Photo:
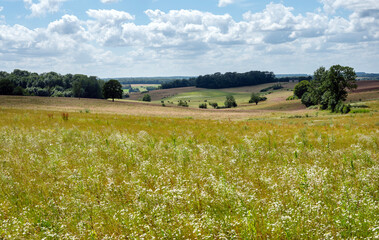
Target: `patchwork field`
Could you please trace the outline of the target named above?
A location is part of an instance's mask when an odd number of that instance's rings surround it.
[[[375,239],[379,237],[379,101],[366,99],[379,99],[376,91],[352,93],[351,99],[358,98],[357,102],[352,102],[354,113],[343,115],[303,108],[299,101],[285,101],[288,91],[279,91],[268,95],[268,100],[258,106],[241,104],[241,108],[221,110],[173,107],[163,107],[159,104],[134,102],[112,102],[104,100],[0,96],[0,239],[239,239]]]

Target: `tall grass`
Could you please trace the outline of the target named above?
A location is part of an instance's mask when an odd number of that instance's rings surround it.
[[[50,117],[51,112],[11,110],[0,109],[0,238],[9,239],[109,239],[142,238],[195,239],[223,239],[227,238],[248,239],[284,239],[378,238],[379,234],[379,191],[378,128],[374,123],[379,121],[377,112],[368,121],[366,115],[357,115],[329,118],[264,120],[244,122],[160,118],[71,113],[68,120]]]

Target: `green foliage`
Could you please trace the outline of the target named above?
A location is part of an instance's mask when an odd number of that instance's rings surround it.
[[[142,97],[142,101],[151,102],[151,96],[148,94],[144,94],[143,99]]]
[[[232,108],[237,107],[237,104],[233,95],[229,95],[225,97],[227,98],[226,99],[224,103],[224,104],[226,108]]]
[[[122,90],[122,86],[119,81],[115,80],[108,80],[104,85],[103,90],[103,94],[106,99],[111,97],[113,102],[115,98],[122,98],[123,91]]]
[[[304,93],[308,92],[308,91],[310,84],[307,80],[304,80],[299,83],[295,85],[294,90],[294,95],[298,97],[300,99],[301,99]]]
[[[260,98],[259,94],[254,93],[253,92],[249,101],[249,103],[256,103],[256,106],[260,100]]]
[[[286,100],[288,101],[300,99],[296,96],[294,95],[289,96]]]
[[[353,68],[349,67],[345,67],[338,65],[333,65],[328,71],[323,67],[321,67],[315,71],[314,75],[314,79],[309,84],[303,84],[307,86],[308,90],[303,94],[302,99],[302,103],[308,107],[309,106],[320,104],[320,109],[328,109],[333,112],[337,112],[344,113],[350,111],[349,106],[341,107],[342,102],[346,100],[348,94],[347,89],[351,90],[357,87],[356,82],[355,84],[356,75]],[[298,86],[298,93],[301,93],[300,88]]]
[[[102,98],[102,86],[104,82],[96,77],[79,74],[73,75],[71,74],[63,75],[53,72],[39,74],[17,69],[15,69],[12,73],[0,72],[0,93],[1,91],[2,85],[11,83],[7,88],[5,94],[10,95],[14,94],[19,95],[48,96],[57,97],[71,97],[71,96],[87,98]],[[17,90],[14,93],[9,86],[14,86],[12,87]]]
[[[199,106],[199,108],[206,109],[207,109],[207,103],[200,103]]]
[[[307,107],[309,107],[313,105],[314,105],[314,103],[312,99],[312,95],[308,92],[307,92],[303,94],[301,100],[302,104],[303,104]]]
[[[213,107],[215,109],[219,108],[218,107],[218,103],[216,102],[211,102],[213,103],[209,102],[209,105]]]
[[[6,79],[0,79],[0,95],[12,95],[15,87],[14,83],[8,79],[4,78]]]
[[[284,87],[280,84],[274,84],[273,86],[267,87],[260,90],[260,92],[266,92],[270,90],[278,90],[283,88]]]
[[[349,104],[344,104],[343,102],[339,102],[336,106],[334,111],[337,113],[347,114],[348,113],[351,111],[351,105]]]
[[[175,80],[168,82],[162,83],[161,86],[162,89],[178,88],[185,87],[195,86],[196,84],[196,80],[195,78],[191,78],[189,79]]]
[[[188,101],[179,100],[178,105],[179,106],[184,107],[188,107],[189,106],[187,102]]]
[[[21,96],[25,95],[25,90],[20,86],[16,86],[18,87],[15,87],[13,91],[13,95],[17,95]]]
[[[259,102],[263,101],[266,101],[267,99],[267,97],[261,96],[258,94],[254,93],[253,92],[249,101],[249,103],[256,103],[256,106]]]
[[[271,83],[276,81],[275,74],[271,72],[251,71],[244,73],[228,72],[224,74],[218,73],[213,74],[209,75],[200,76],[196,78],[196,87],[203,88],[209,88],[213,89],[226,88],[257,85],[265,83]]]

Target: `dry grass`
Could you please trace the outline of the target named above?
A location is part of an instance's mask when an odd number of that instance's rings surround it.
[[[195,108],[188,108],[174,106],[176,105],[163,107],[159,104],[125,101],[117,101],[113,102],[105,100],[93,99],[58,98],[30,97],[4,96],[0,96],[0,107],[6,109],[22,109],[71,112],[84,112],[87,110],[93,113],[105,113],[121,115],[146,116],[171,117],[180,118],[211,119],[248,119],[254,117],[260,117],[284,114],[280,104],[288,104],[286,101],[282,102],[273,102],[268,106],[268,110],[263,107],[265,103],[257,106],[261,107],[256,109],[253,105],[249,105],[250,108],[225,109],[221,110],[208,109],[204,110]],[[287,114],[301,114],[313,111],[305,109],[298,104],[294,104],[295,107]],[[276,109],[275,104],[279,104]],[[274,93],[272,96],[276,96]]]

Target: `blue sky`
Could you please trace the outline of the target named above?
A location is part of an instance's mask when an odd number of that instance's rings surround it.
[[[379,0],[292,0],[270,1],[233,0],[82,0],[1,0],[0,5],[0,64],[4,70],[9,72],[16,68],[39,72],[55,71],[61,73],[82,73],[102,77],[192,75],[231,71],[269,70],[278,73],[311,73],[320,66],[328,67],[335,64],[347,65],[355,68],[356,71],[379,72]]]

